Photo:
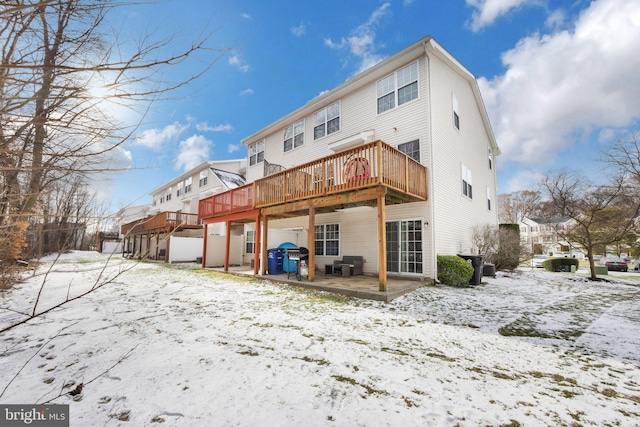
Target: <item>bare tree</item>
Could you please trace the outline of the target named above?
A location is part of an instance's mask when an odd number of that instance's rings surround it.
[[[616,140],[602,152],[604,157],[604,161],[617,170],[634,181],[636,185],[640,188],[640,141],[636,132],[630,132],[628,138]]]
[[[511,193],[504,193],[499,195],[498,200],[498,210],[500,223],[518,224],[522,222],[525,217],[531,218],[539,213],[541,200],[541,193],[537,190],[524,190]]]
[[[587,253],[590,265],[591,279],[596,279],[594,258],[594,248],[620,242],[636,224],[640,214],[640,199],[631,194],[624,178],[619,176],[611,179],[611,182],[605,185],[594,186],[575,172],[563,171],[555,175],[547,177],[543,180],[542,184],[546,191],[549,199],[545,205],[547,218],[562,216],[571,218],[576,224],[567,230],[555,229],[558,234],[572,244],[582,247]]]
[[[199,77],[229,49],[209,49],[207,44],[211,34],[206,34],[176,54],[172,36],[156,38],[149,34],[141,34],[138,44],[127,43],[116,34],[106,34],[106,16],[116,8],[135,4],[114,0],[6,0],[0,7],[0,240],[15,241],[12,250],[0,255],[0,260],[13,258],[24,244],[24,230],[40,212],[41,195],[65,177],[108,172],[126,166],[118,161],[120,147],[132,134],[140,123],[120,123],[109,114],[109,105],[115,103],[142,116],[150,104]],[[166,81],[160,76],[179,73],[163,73],[164,68],[177,66],[194,56],[204,58],[193,72],[177,81]],[[88,89],[99,87],[106,96],[97,96]]]

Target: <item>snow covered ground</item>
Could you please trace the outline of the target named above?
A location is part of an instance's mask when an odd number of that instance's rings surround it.
[[[0,334],[0,403],[70,403],[71,426],[230,426],[415,426],[638,426],[640,418],[640,278],[609,277],[613,281],[592,283],[576,275],[533,271],[484,279],[486,284],[472,288],[426,287],[387,304],[301,290],[263,280],[243,279],[200,270],[188,265],[168,266],[112,260],[104,271],[105,255],[76,252],[61,257],[48,275],[36,310],[43,310],[109,279],[113,282],[40,318]],[[32,309],[51,259],[37,267],[37,274],[0,296],[0,329],[20,320]]]

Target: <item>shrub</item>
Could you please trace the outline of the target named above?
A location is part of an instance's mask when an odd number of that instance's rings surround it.
[[[570,271],[571,265],[575,265],[577,270],[579,265],[579,261],[574,258],[553,258],[543,261],[542,265],[545,270],[555,272]]]
[[[467,261],[460,257],[455,256],[437,255],[437,275],[438,281],[446,285],[455,286],[467,286],[474,273],[474,268]]]

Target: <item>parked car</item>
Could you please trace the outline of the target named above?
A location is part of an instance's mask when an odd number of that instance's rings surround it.
[[[628,268],[628,264],[624,260],[619,257],[606,257],[601,260],[601,264],[606,266],[609,271],[618,271],[627,272]]]
[[[602,258],[602,256],[600,255],[595,255],[593,256],[594,262],[599,262]]]
[[[549,256],[541,254],[536,254],[538,255],[534,255],[532,259],[531,264],[532,267],[541,268],[544,261],[549,259]]]

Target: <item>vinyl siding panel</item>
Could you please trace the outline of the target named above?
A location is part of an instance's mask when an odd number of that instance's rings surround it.
[[[450,254],[474,252],[471,236],[473,226],[489,223],[497,223],[496,209],[487,210],[486,187],[495,188],[495,172],[489,169],[487,150],[490,145],[490,141],[483,123],[470,83],[439,59],[433,57],[431,63],[432,67],[433,131],[433,192],[431,201],[434,205],[434,219],[433,223],[436,245],[435,251],[439,254]],[[462,195],[462,164],[472,172],[473,200]],[[453,122],[453,95],[458,100],[460,116],[460,130],[455,128]]]

